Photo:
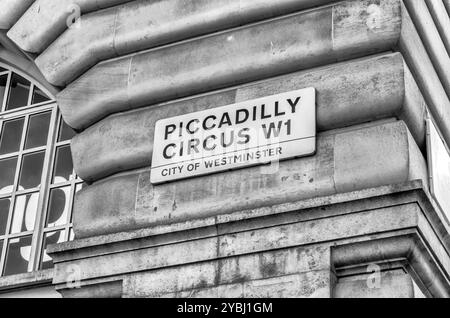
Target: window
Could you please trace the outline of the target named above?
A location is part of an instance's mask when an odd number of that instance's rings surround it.
[[[74,174],[70,148],[70,140],[75,132],[64,123],[55,103],[44,90],[31,81],[0,64],[0,268],[0,276],[14,275],[51,268],[53,264],[46,252],[47,245],[73,240],[72,221],[72,210],[75,193],[82,189],[83,182]]]

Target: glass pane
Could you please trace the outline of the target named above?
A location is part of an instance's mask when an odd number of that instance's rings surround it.
[[[8,219],[10,204],[10,199],[3,199],[1,200],[0,201],[0,236],[5,235],[6,233],[6,228]]]
[[[13,275],[28,272],[28,265],[30,260],[31,252],[31,245],[32,237],[28,235],[27,237],[17,238],[9,240],[8,245],[4,275]]]
[[[51,112],[47,112],[39,114],[30,116],[29,126],[28,128],[26,140],[25,149],[28,149],[47,145],[47,140],[49,127],[51,116]]]
[[[10,193],[13,191],[14,185],[14,181],[16,169],[17,161],[17,157],[15,157],[10,159],[0,160],[0,194],[5,194]]]
[[[6,88],[8,75],[6,74],[0,76],[0,108],[3,104]],[[1,73],[3,71],[1,70],[0,70]]]
[[[73,173],[73,165],[71,153],[69,144],[68,146],[59,147],[56,152],[55,167],[53,176],[53,183],[58,183],[65,182],[70,180]]]
[[[48,245],[63,243],[65,240],[65,230],[61,230],[63,231],[52,232],[46,233],[43,242],[43,251],[44,251],[42,256],[40,269],[42,270],[46,269],[53,268],[53,264],[52,259],[48,256],[46,252]]]
[[[6,110],[17,109],[15,108],[23,107],[28,105],[28,100],[31,83],[29,81],[18,75],[13,73],[11,80],[9,95]]]
[[[36,216],[38,205],[39,197],[39,193],[27,194],[29,195],[18,196],[16,199],[14,208],[12,224],[10,233],[15,234],[34,230]]]
[[[70,200],[69,201],[71,187],[52,189],[50,195],[48,213],[46,224],[46,227],[52,227],[57,226],[64,225],[68,223],[68,216]]]
[[[1,134],[0,145],[0,155],[11,153],[19,151],[22,135],[24,122],[24,118],[20,118],[20,119],[4,122],[3,127]]]
[[[60,124],[58,141],[62,141],[71,140],[75,134],[76,134],[74,130],[64,122],[65,121],[61,119],[61,123]]]
[[[32,104],[36,104],[44,102],[51,100],[50,99],[42,90],[37,87],[35,87],[33,93],[32,100]]]
[[[42,173],[45,154],[45,150],[41,152],[35,153],[24,156],[21,169],[19,181],[19,187],[26,189],[30,189],[40,186]]]

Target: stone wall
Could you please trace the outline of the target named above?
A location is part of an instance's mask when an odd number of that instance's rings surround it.
[[[1,26],[16,45],[29,54],[46,80],[60,90],[56,98],[65,121],[79,132],[71,143],[75,170],[88,184],[75,199],[74,221],[75,241],[50,248],[55,262],[54,283],[64,296],[185,297],[449,297],[448,225],[429,196],[426,133],[425,121],[428,113],[433,116],[446,142],[450,142],[450,6],[449,0],[275,0],[163,0],[159,1],[125,0],[39,0],[18,6],[0,0],[0,6],[22,14],[7,26]],[[267,173],[267,167],[254,167],[159,185],[149,183],[155,122],[162,119],[307,87],[317,88],[317,152],[314,156],[283,161],[275,173]],[[67,268],[78,268],[82,289],[68,288]],[[380,284],[372,288],[367,268],[380,268]]]

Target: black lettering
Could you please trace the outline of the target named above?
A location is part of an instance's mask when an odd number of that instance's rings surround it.
[[[192,152],[193,150],[195,153],[199,153],[198,147],[200,144],[200,140],[198,139],[191,139],[189,142],[188,150],[188,154],[189,156]]]
[[[232,126],[232,122],[230,117],[228,113],[224,113],[221,120],[219,125],[218,128],[220,128],[225,125]]]
[[[289,104],[291,108],[291,110],[293,114],[296,113],[296,108],[301,98],[302,97],[297,97],[297,98],[294,102],[290,99],[287,99],[287,101]]]
[[[194,134],[198,132],[199,131],[199,127],[196,127],[192,132],[191,128],[190,128],[193,123],[199,123],[199,120],[197,119],[193,119],[195,120],[192,120],[188,123],[186,127],[187,131],[191,134]]]
[[[230,131],[230,139],[228,143],[227,143],[225,139],[226,139],[225,132],[223,133],[221,133],[221,144],[223,148],[225,148],[229,147],[233,144],[234,140],[234,131]]]
[[[236,124],[240,124],[244,123],[248,120],[249,116],[250,115],[248,110],[244,109],[243,109],[236,111]],[[244,118],[241,119],[240,116],[241,113],[244,113]]]
[[[283,124],[283,122],[282,121],[278,122],[278,127],[275,126],[275,123],[271,122],[268,129],[265,123],[262,126],[266,139],[270,139],[272,137],[272,133],[275,138],[278,138],[280,134]]]
[[[279,102],[277,102],[279,101],[275,102],[275,116],[277,117],[286,115],[286,113],[284,112],[280,112],[279,109]]]
[[[211,125],[213,126],[208,127],[207,124],[208,120],[212,119],[214,122],[217,118],[217,117],[213,115],[206,117],[204,121],[203,122],[203,129],[206,131],[214,129],[216,126],[216,124]]]
[[[216,144],[215,143],[212,147],[208,146],[208,142],[210,139],[215,140],[218,138],[214,135],[213,135],[206,137],[204,140],[203,144],[203,148],[208,151],[212,151],[216,148]]]
[[[176,125],[172,124],[167,126],[166,125],[165,134],[165,140],[167,140],[169,135],[173,133],[176,129]]]
[[[172,159],[175,155],[175,151],[172,152],[172,155],[168,155],[168,153],[167,153],[170,148],[176,148],[176,145],[174,144],[170,144],[166,146],[163,152],[163,157],[166,159]]]
[[[271,118],[271,117],[270,113],[268,116],[265,112],[266,106],[267,105],[263,104],[261,106],[261,119],[266,119]]]
[[[238,137],[244,140],[238,141],[238,144],[242,145],[246,144],[250,142],[250,136],[247,132],[249,131],[249,128],[243,128],[245,129],[241,129],[238,133]]]

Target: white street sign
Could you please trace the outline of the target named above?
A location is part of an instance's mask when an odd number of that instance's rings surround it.
[[[306,156],[314,154],[316,150],[316,93],[314,87],[275,95],[166,119],[156,122],[154,141],[151,176],[151,182],[155,184],[261,164],[265,164],[296,157]]]

